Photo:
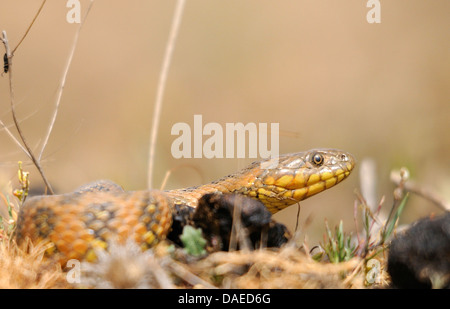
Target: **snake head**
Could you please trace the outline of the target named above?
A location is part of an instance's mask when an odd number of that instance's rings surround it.
[[[272,213],[274,213],[288,206],[298,202],[334,186],[349,176],[355,165],[355,159],[350,153],[335,149],[313,149],[309,151],[283,155],[274,159],[270,159],[256,163],[249,167],[255,177],[249,180],[248,185],[244,193],[251,197],[261,200]]]

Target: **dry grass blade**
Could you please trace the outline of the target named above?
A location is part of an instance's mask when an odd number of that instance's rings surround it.
[[[59,109],[60,104],[63,92],[65,85],[68,72],[73,59],[74,53],[78,42],[79,36],[81,29],[85,22],[90,11],[94,1],[92,0],[91,1],[83,19],[78,28],[75,35],[67,62],[63,72],[56,99],[55,107],[53,113],[47,132],[45,135],[43,143],[38,159],[40,161],[44,152],[45,148],[47,144],[55,123]]]
[[[173,52],[183,11],[185,0],[178,0],[176,6],[169,37],[166,47],[162,68],[160,73],[153,116],[151,134],[149,146],[148,171],[148,176],[147,186],[150,190],[153,186],[152,182],[154,161],[156,146],[157,136],[164,92],[165,86]]]
[[[43,1],[35,16],[30,24],[22,38],[12,52],[12,55],[14,55],[14,54],[17,49],[21,44],[24,40],[27,35],[31,29],[34,23],[42,10],[44,5],[45,5],[46,1],[47,0],[43,0]]]

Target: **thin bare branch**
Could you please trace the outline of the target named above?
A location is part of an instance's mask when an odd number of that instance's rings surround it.
[[[21,44],[24,40],[28,33],[32,27],[35,21],[39,15],[42,9],[45,4],[46,0],[43,0],[43,1],[35,16],[26,31],[22,38],[17,45],[11,52],[9,49],[9,45],[7,41],[6,31],[3,35],[2,41],[5,45],[6,51],[6,55],[8,59],[9,64],[9,60],[14,54],[17,49]],[[15,137],[6,125],[0,120],[0,124],[3,130],[4,128],[5,130],[10,137],[23,152],[31,159],[31,157],[27,150],[22,145],[19,140]]]
[[[81,23],[80,24],[75,34],[74,38],[70,52],[61,80],[58,90],[55,106],[49,126],[47,132],[45,136],[41,150],[38,157],[38,161],[42,158],[45,148],[47,145],[56,120],[63,92],[65,85],[68,72],[73,59],[74,53],[78,42],[79,36],[81,29],[85,22],[93,4],[94,0],[91,0],[90,4]]]
[[[6,54],[8,58],[9,64],[9,69],[8,73],[9,77],[10,102],[12,115],[13,120],[18,133],[23,145],[22,149],[25,148],[25,152],[30,158],[33,162],[41,176],[50,194],[54,194],[53,190],[44,173],[39,161],[36,158],[27,142],[19,124],[16,114],[15,107],[15,99],[12,79],[13,77],[13,64],[12,66],[13,54],[12,56],[7,36],[6,31],[2,31],[2,41],[5,46]],[[6,127],[3,125],[4,129]],[[7,132],[9,131],[7,128]]]
[[[46,2],[46,0],[43,0],[43,1],[35,16],[32,21],[22,38],[12,52],[12,55],[14,55],[14,54],[17,49],[21,44],[25,38],[32,27],[35,21],[39,15],[42,9]]]
[[[14,124],[8,125],[8,126],[3,123],[4,122],[0,120],[0,131],[3,130],[5,130],[10,137],[19,148],[30,158],[30,156],[26,150],[22,145],[19,140],[15,137],[9,129],[9,128],[14,126]],[[19,123],[22,122],[27,119],[34,115],[37,112],[35,111],[23,118],[22,119]]]
[[[178,0],[176,6],[169,37],[166,47],[162,68],[160,73],[153,116],[151,134],[149,146],[148,171],[147,187],[151,189],[153,185],[152,183],[154,162],[158,129],[165,86],[173,52],[183,11],[185,0]]]
[[[436,192],[430,189],[431,188],[426,188],[417,184],[410,180],[406,180],[403,185],[405,190],[419,195],[426,199],[427,199],[433,203],[441,209],[445,211],[450,211],[450,203],[447,201]],[[393,182],[398,186],[402,180],[399,171],[392,171],[390,177],[392,182]]]
[[[2,128],[0,129],[4,129],[17,146],[30,158],[31,158],[29,153],[27,151],[22,145],[19,140],[15,137],[6,125],[0,119],[0,125]]]

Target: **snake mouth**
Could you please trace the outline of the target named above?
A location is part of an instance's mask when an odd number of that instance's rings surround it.
[[[344,168],[339,168],[333,171],[324,171],[320,173],[315,174],[311,174],[308,179],[303,182],[298,182],[298,188],[287,188],[292,194],[292,199],[298,202],[306,198],[321,192],[334,186],[342,181],[349,176],[353,167],[352,165],[349,165]]]

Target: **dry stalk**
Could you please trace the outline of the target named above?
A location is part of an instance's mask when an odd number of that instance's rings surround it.
[[[10,101],[11,110],[14,123],[19,135],[23,145],[22,149],[25,148],[25,152],[33,162],[41,176],[50,194],[54,194],[50,184],[47,179],[42,168],[38,159],[34,155],[28,143],[27,142],[19,124],[16,114],[15,107],[15,101],[13,85],[13,61],[12,63],[13,56],[11,52],[7,36],[6,31],[2,31],[2,41],[5,46],[6,52],[7,57],[9,62],[9,73],[8,71],[9,79]],[[3,125],[5,129],[6,127]]]
[[[6,34],[6,31],[3,35],[2,42],[5,44],[6,54],[9,63],[10,60],[29,32],[40,13],[42,9],[45,4],[46,0],[44,0],[41,5],[25,33],[15,48],[11,52],[8,42]],[[29,154],[27,150],[20,142],[11,132],[7,126],[0,120],[0,124],[10,137],[29,158],[31,159],[31,155]]]
[[[81,22],[75,34],[69,56],[66,63],[58,90],[56,99],[55,108],[46,134],[44,140],[38,159],[40,161],[42,158],[43,153],[47,144],[55,123],[59,109],[60,104],[63,92],[65,85],[68,72],[73,59],[74,53],[78,42],[79,36],[81,29],[85,22],[93,4],[95,0],[91,0],[91,1],[82,21]]]
[[[38,157],[36,158],[23,133],[16,114],[15,105],[15,101],[13,85],[13,67],[12,62],[14,54],[18,47],[19,47],[26,37],[43,8],[47,0],[44,0],[42,3],[25,33],[13,51],[11,51],[5,30],[2,33],[2,41],[5,46],[7,59],[9,66],[8,70],[9,78],[10,98],[10,102],[13,120],[21,141],[22,143],[15,137],[4,123],[0,120],[0,125],[4,128],[7,133],[13,140],[31,160],[36,167],[42,178],[50,194],[54,194],[52,187],[46,177],[41,165],[42,156],[54,125],[59,108],[61,98],[70,64],[72,60],[75,48],[77,43],[80,30],[93,4],[93,0],[91,2],[85,15],[85,17],[78,30],[75,36],[74,42],[69,57],[58,92],[55,110],[52,116],[51,122],[46,133],[42,147]]]
[[[152,180],[157,137],[161,112],[164,92],[168,73],[176,40],[185,2],[185,0],[178,0],[176,6],[169,37],[166,47],[162,68],[160,73],[154,109],[152,125],[150,141],[149,145],[150,149],[149,150],[147,184],[148,189],[152,189],[153,185]]]

